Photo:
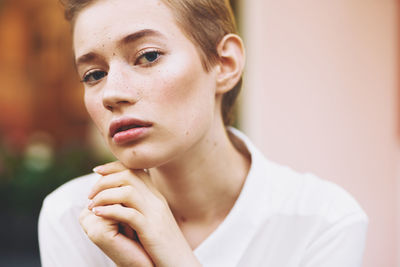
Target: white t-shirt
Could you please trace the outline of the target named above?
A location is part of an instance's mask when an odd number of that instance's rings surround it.
[[[368,220],[366,215],[354,199],[346,192],[335,184],[320,179],[310,174],[299,174],[286,167],[268,161],[251,143],[246,136],[232,128],[233,133],[243,141],[251,156],[251,167],[240,195],[229,214],[213,233],[196,248],[194,252],[204,267],[300,267],[361,267],[365,243]],[[88,194],[91,188],[99,177],[96,173],[71,180],[45,198],[39,220],[39,239],[42,267],[77,266],[107,267],[116,265],[87,238],[78,221],[81,210],[86,207]]]

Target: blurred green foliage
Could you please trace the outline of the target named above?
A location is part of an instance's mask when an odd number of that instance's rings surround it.
[[[30,158],[25,153],[16,151],[0,145],[0,199],[1,203],[7,203],[1,209],[6,212],[19,213],[28,214],[26,213],[37,214],[40,209],[43,200],[45,196],[64,183],[74,178],[90,172],[94,166],[105,163],[93,154],[90,148],[80,145],[69,145],[64,148],[56,150],[52,155],[51,159],[45,164],[41,163],[39,158],[35,165],[35,159]]]

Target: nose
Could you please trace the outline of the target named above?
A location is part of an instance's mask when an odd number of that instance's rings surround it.
[[[113,66],[112,68],[111,66],[107,75],[107,80],[104,88],[103,89],[103,105],[106,109],[110,111],[114,111],[120,109],[124,106],[132,105],[136,103],[138,99],[137,92],[134,88],[132,74],[128,71],[122,66]]]

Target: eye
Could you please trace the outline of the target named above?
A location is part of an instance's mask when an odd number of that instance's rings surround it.
[[[162,53],[156,50],[152,50],[154,51],[146,51],[142,53],[139,56],[135,62],[135,65],[146,65],[151,64],[158,60]]]
[[[98,70],[92,70],[94,71],[90,71],[86,74],[84,76],[81,82],[85,83],[89,85],[93,85],[103,78],[107,75],[107,72]]]

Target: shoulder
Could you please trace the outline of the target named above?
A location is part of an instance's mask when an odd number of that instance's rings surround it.
[[[87,197],[92,187],[95,183],[99,177],[97,174],[94,173],[76,178],[62,185],[51,193],[44,199],[41,212],[41,217],[49,215],[54,219],[59,219],[67,214],[71,215],[71,213],[79,213],[85,205],[87,205],[88,200]]]
[[[328,223],[335,223],[342,220],[346,220],[348,224],[356,222],[367,222],[368,219],[364,211],[354,197],[341,187],[334,183],[320,178],[310,173],[304,174],[294,174],[293,179],[298,180],[292,197],[293,205],[292,211],[296,214],[313,215],[321,217]]]
[[[297,217],[305,217],[319,219],[332,224],[345,219],[349,224],[356,222],[368,222],[367,216],[362,208],[355,198],[340,186],[330,181],[322,179],[311,173],[299,173],[288,167],[277,164],[264,159],[263,167],[261,165],[258,179],[263,179],[272,197],[273,201],[274,212],[284,215],[291,215]]]
[[[313,219],[313,222],[332,225],[339,223],[343,226],[350,225],[357,223],[368,224],[368,217],[360,205],[352,195],[338,185],[330,181],[322,179],[311,173],[299,173],[285,166],[278,165],[278,164],[265,161],[264,168],[269,171],[258,179],[263,179],[267,180],[274,199],[274,213],[291,217]]]
[[[234,129],[230,129],[245,145],[251,156],[252,162],[246,183],[249,191],[253,194],[257,195],[257,200],[265,203],[265,213],[279,215],[313,218],[323,220],[329,223],[333,223],[346,218],[349,223],[352,221],[367,222],[368,218],[358,202],[344,189],[332,182],[322,179],[311,173],[300,173],[288,167],[271,161],[264,157],[264,156],[244,134]]]

